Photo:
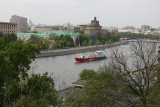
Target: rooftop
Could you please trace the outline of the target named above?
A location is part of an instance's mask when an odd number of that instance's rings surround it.
[[[44,36],[48,36],[53,34],[54,35],[56,33],[48,33],[44,32],[38,33],[24,33],[18,32],[17,35],[33,35]]]
[[[12,15],[12,18],[25,18],[25,17],[14,15]]]
[[[59,30],[61,31],[57,31],[55,34],[58,36],[65,35],[74,35],[79,36],[81,34],[79,33],[75,33],[71,31],[67,30]]]
[[[13,24],[18,25],[16,23],[4,22],[0,22],[0,24]]]

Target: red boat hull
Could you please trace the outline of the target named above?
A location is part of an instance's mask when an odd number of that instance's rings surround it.
[[[86,62],[98,60],[98,58],[97,57],[89,58],[77,58],[76,56],[75,61],[78,62]]]

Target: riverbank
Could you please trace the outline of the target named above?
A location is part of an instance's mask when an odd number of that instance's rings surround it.
[[[128,44],[130,42],[126,41],[122,41],[124,42],[118,42],[113,44],[101,45],[88,46],[82,47],[71,48],[65,49],[50,50],[46,50],[40,51],[40,54],[35,56],[37,57],[35,58],[50,57],[55,56],[59,56],[73,54],[86,52],[100,50],[108,48],[117,46],[122,45]]]

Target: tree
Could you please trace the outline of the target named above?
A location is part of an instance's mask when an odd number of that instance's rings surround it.
[[[31,35],[30,40],[33,44],[38,44],[36,45],[40,47],[38,48],[44,49],[48,49],[49,48],[49,44],[50,44],[49,40],[42,38],[44,37],[39,37],[35,35]]]
[[[3,37],[3,33],[1,31],[0,33],[0,37]]]
[[[17,37],[14,33],[10,34],[4,34],[0,32],[0,37],[3,37],[6,44],[9,44],[11,42],[17,41]]]
[[[96,40],[96,45],[100,45],[101,44],[100,40]]]
[[[83,80],[88,80],[92,78],[94,78],[95,74],[96,75],[95,71],[86,69],[84,69],[80,74],[80,79]]]
[[[0,92],[1,96],[0,101],[0,105],[5,105],[13,102],[15,98],[18,98],[19,93],[18,95],[19,87],[18,81],[20,81],[20,78],[18,77],[26,78],[24,77],[28,76],[27,71],[30,67],[31,60],[35,58],[35,54],[38,53],[38,50],[36,46],[30,43],[23,44],[22,40],[17,42],[12,42],[8,45],[2,50],[0,50],[0,62],[1,60],[0,69]]]
[[[86,41],[88,44],[89,38],[85,35],[80,35],[79,38],[79,42],[81,46],[83,42]]]
[[[82,46],[87,46],[88,43],[87,40],[85,40],[82,42]]]
[[[59,41],[60,39],[60,37],[56,35],[54,35],[54,39],[55,41]]]
[[[56,91],[54,87],[54,82],[52,78],[50,77],[48,77],[48,73],[44,73],[43,75],[37,74],[33,74],[26,80],[24,80],[28,82],[25,83],[24,81],[23,87],[22,85],[24,96],[26,97],[21,97],[24,99],[22,100],[17,100],[15,104],[17,106],[41,106],[39,107],[50,105],[55,106],[56,104]]]
[[[33,44],[37,44],[39,41],[39,40],[38,36],[34,35],[31,35],[30,40],[31,40]]]
[[[91,45],[91,46],[95,44],[93,40],[89,40],[89,45]]]
[[[92,70],[83,70],[80,75],[80,79],[86,81],[86,84],[84,84],[84,89],[78,90],[80,89],[76,89],[76,92],[71,95],[66,101],[66,104],[70,106],[75,106],[82,107],[80,106],[91,107],[101,107],[112,106],[114,105],[114,101],[113,103],[110,97],[111,91],[112,90],[116,90],[116,83],[111,71],[105,66],[103,67],[101,67],[98,72],[96,72]]]
[[[53,41],[52,48],[53,49],[57,49],[58,47],[58,43],[54,42]]]
[[[47,106],[52,105],[53,107],[56,103],[56,92],[54,88],[54,83],[51,77],[48,77],[47,74],[43,74],[42,76],[38,74],[32,74],[31,76],[27,73],[30,68],[31,61],[35,59],[35,55],[39,53],[39,49],[37,45],[30,43],[32,42],[23,43],[23,41],[12,42],[7,45],[6,44],[4,48],[4,43],[5,43],[3,39],[0,39],[0,48],[1,46],[0,50],[0,106]]]
[[[4,50],[6,44],[3,37],[0,37],[0,51]]]
[[[70,47],[73,46],[73,38],[72,40],[71,36],[67,35],[64,35],[61,40],[62,40],[64,46]]]
[[[49,35],[49,40],[54,40],[54,35]]]
[[[150,92],[147,98],[147,101],[148,105],[155,106],[160,105],[160,101],[159,103],[160,97],[160,89],[159,91],[160,87],[160,64],[158,64],[154,67],[154,71],[156,71],[155,74],[156,72],[155,83],[152,87],[151,86]]]
[[[84,30],[74,30],[74,33],[79,33],[84,34]]]
[[[109,39],[108,44],[111,44],[113,42],[110,40]]]
[[[151,35],[152,34],[146,34],[148,35],[142,34],[137,34],[129,32],[119,32],[118,35],[119,36],[122,38],[134,38],[132,39],[142,38],[155,39],[159,38],[159,37]]]
[[[129,100],[132,102],[129,98],[135,95],[138,97],[137,104],[139,100],[143,106],[147,106],[148,102],[147,101],[148,97],[150,94],[152,90],[150,89],[155,86],[154,85],[156,81],[155,78],[156,76],[154,71],[153,70],[157,60],[158,56],[156,53],[156,46],[158,46],[154,43],[145,43],[141,41],[139,41],[130,44],[130,48],[129,53],[130,51],[130,57],[129,55],[125,55],[124,53],[117,49],[112,50],[111,54],[110,68],[111,66],[112,71],[116,72],[117,79],[122,83],[122,86],[120,87],[126,87],[124,95],[128,96],[128,100]],[[129,97],[129,95],[133,95],[131,96]]]

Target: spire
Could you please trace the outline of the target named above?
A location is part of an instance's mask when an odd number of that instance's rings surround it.
[[[97,21],[96,16],[94,17],[94,21]]]

